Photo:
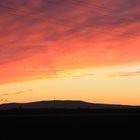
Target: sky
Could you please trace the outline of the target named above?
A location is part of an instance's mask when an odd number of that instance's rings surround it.
[[[64,0],[5,0],[0,2],[0,103],[19,102],[30,102],[44,100],[50,100],[54,99],[61,100],[81,100],[98,103],[121,104],[140,105],[140,13],[140,0],[105,0]]]

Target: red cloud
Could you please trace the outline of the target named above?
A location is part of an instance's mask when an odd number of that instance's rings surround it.
[[[140,4],[139,0],[132,1],[128,0],[123,1],[119,0],[115,2],[111,0],[104,1],[102,0],[96,2],[92,0],[84,1],[75,1],[67,0],[62,2],[61,0],[48,0],[44,1],[40,0],[35,1],[23,0],[25,1],[20,0],[16,1],[8,0],[4,2],[0,2],[1,7],[0,8],[1,12],[0,17],[1,18],[0,25],[0,72],[1,82],[14,80],[18,79],[22,80],[23,79],[33,78],[44,75],[46,76],[55,75],[61,70],[77,68],[94,67],[101,66],[116,65],[131,62],[136,62],[140,61],[140,44],[139,40],[140,24],[139,10]]]

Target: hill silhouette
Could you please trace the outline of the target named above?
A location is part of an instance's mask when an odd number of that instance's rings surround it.
[[[50,130],[50,128],[55,128],[60,129],[60,125],[63,128],[69,127],[73,128],[77,127],[78,128],[86,128],[90,127],[95,128],[102,128],[106,129],[107,127],[112,128],[112,126],[115,128],[119,126],[119,128],[122,127],[128,128],[126,127],[130,126],[128,127],[140,126],[140,107],[138,106],[119,105],[109,104],[104,104],[90,103],[82,101],[74,100],[76,101],[66,100],[53,100],[49,101],[32,102],[28,103],[14,103],[4,104],[0,105],[0,120],[1,128],[5,127],[8,128],[11,126],[17,126],[18,130],[21,127],[26,129],[26,128],[30,127],[31,129],[38,128],[43,128],[46,130],[47,126]]]
[[[103,109],[124,108],[134,108],[137,106],[122,105],[108,104],[104,104],[92,103],[76,100],[52,100],[48,101],[41,101],[37,102],[23,103],[15,103],[1,104],[0,106],[0,110],[15,109],[48,109],[52,108],[67,109],[79,109],[77,108],[82,109]]]

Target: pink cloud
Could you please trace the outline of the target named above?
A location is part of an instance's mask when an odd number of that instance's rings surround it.
[[[140,61],[140,45],[139,41],[140,23],[139,8],[140,4],[139,0],[130,1],[130,0],[119,1],[107,0],[106,2],[102,0],[98,1],[89,0],[85,2],[82,0],[80,2],[67,0],[63,2],[59,0],[55,0],[51,1],[47,0],[46,1],[40,0],[35,1],[27,0],[20,0],[16,1],[8,0],[4,2],[0,2],[1,7],[0,8],[1,13],[0,16],[1,19],[0,24],[1,27],[0,32],[0,70],[1,82],[16,79],[21,79],[33,77],[37,77],[41,75],[55,75],[60,70],[76,68],[91,67],[114,65],[122,64],[123,63],[136,62]]]

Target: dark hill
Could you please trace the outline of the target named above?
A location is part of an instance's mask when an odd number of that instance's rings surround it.
[[[108,104],[104,104],[90,103],[82,101],[74,100],[76,101],[68,100],[52,100],[50,101],[42,101],[38,102],[24,103],[17,103],[1,104],[0,106],[0,110],[7,109],[42,109],[53,108],[70,109],[79,109],[77,108],[86,109],[101,109],[118,108],[135,108],[136,106],[120,105]]]

